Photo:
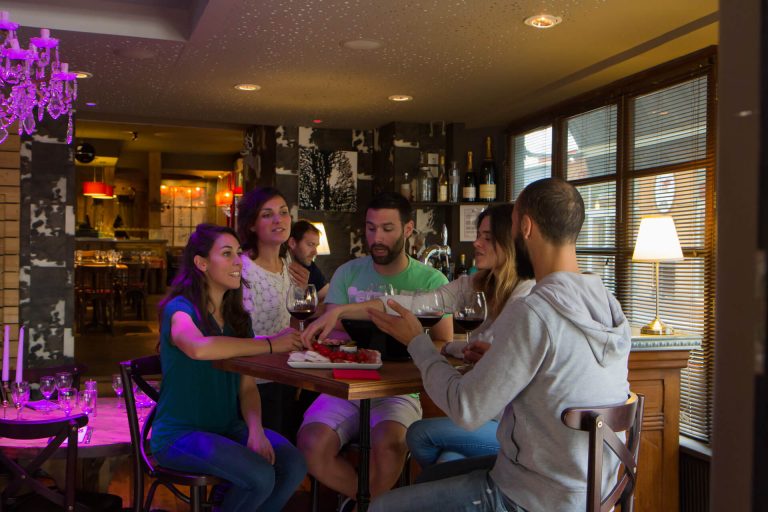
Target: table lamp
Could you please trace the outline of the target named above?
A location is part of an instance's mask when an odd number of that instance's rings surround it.
[[[633,256],[633,261],[654,263],[656,308],[655,318],[648,324],[641,328],[641,334],[662,335],[674,334],[674,330],[666,326],[659,317],[659,263],[684,260],[678,236],[675,227],[674,220],[671,216],[657,215],[644,216],[641,220]]]
[[[317,250],[317,255],[330,255],[331,253],[326,233],[325,228],[322,222],[311,222],[311,224],[317,228],[320,232],[320,240]]]

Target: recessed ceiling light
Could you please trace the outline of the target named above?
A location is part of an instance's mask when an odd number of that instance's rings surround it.
[[[529,26],[536,28],[543,29],[551,28],[562,22],[562,18],[557,16],[546,14],[541,14],[537,15],[531,16],[524,20],[524,23]]]
[[[242,91],[257,91],[261,89],[261,86],[260,86],[256,84],[242,83],[234,86],[235,89]]]
[[[403,102],[412,101],[414,97],[407,95],[402,95],[396,94],[398,95],[392,95],[388,97],[389,100],[397,102]]]
[[[381,42],[373,40],[361,39],[355,40],[347,40],[341,42],[342,47],[353,50],[360,50],[364,51],[371,50],[375,50],[380,48],[384,45]]]
[[[97,103],[93,102],[87,102],[84,104],[88,107],[96,107],[97,105]]]
[[[87,79],[93,77],[92,73],[91,73],[84,71],[74,71],[75,75],[77,79]]]

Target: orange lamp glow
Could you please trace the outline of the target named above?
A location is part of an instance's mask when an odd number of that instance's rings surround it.
[[[220,191],[215,194],[215,200],[216,206],[220,206],[231,205],[233,197],[232,191],[227,190],[225,191]]]
[[[102,196],[106,193],[106,185],[101,182],[91,181],[93,182],[83,182],[83,195],[99,198],[97,197]]]

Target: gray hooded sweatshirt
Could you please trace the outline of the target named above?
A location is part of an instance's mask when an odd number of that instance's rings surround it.
[[[495,340],[491,348],[471,371],[462,376],[439,354],[427,335],[416,336],[408,348],[423,377],[425,389],[437,405],[458,425],[471,430],[480,426],[504,409],[497,433],[500,451],[490,475],[494,482],[510,500],[531,512],[585,510],[588,449],[588,433],[568,429],[559,418],[565,408],[577,406],[609,405],[623,402],[628,398],[627,364],[631,343],[630,327],[620,305],[597,275],[555,272],[542,279],[526,297],[509,302],[491,327]],[[604,461],[604,490],[610,490],[619,463],[611,453]]]

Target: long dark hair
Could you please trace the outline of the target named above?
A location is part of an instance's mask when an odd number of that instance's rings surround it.
[[[483,219],[487,216],[490,221],[491,237],[498,260],[496,268],[480,270],[474,275],[473,284],[475,290],[484,292],[487,299],[489,314],[490,318],[496,318],[503,308],[520,280],[520,277],[517,272],[516,264],[514,240],[511,233],[511,214],[513,208],[511,204],[504,203],[490,206],[479,214],[477,221],[478,230]]]
[[[226,233],[238,239],[237,235],[234,230],[228,227],[209,224],[199,224],[191,235],[183,252],[181,266],[178,273],[174,279],[167,295],[159,304],[158,308],[161,320],[166,305],[177,296],[182,296],[189,300],[195,308],[202,325],[201,332],[207,336],[214,335],[217,331],[210,320],[209,309],[211,303],[209,295],[209,288],[206,275],[197,268],[194,261],[196,255],[207,259],[216,240]],[[250,337],[251,331],[250,317],[243,307],[242,286],[236,289],[227,290],[224,294],[222,305],[222,315],[226,324],[232,329],[237,337]]]
[[[258,257],[258,235],[251,230],[257,218],[260,211],[266,202],[276,197],[281,197],[288,204],[286,197],[278,190],[272,187],[260,187],[252,190],[245,195],[238,204],[238,231],[239,237],[243,251],[247,251],[252,258]]]

